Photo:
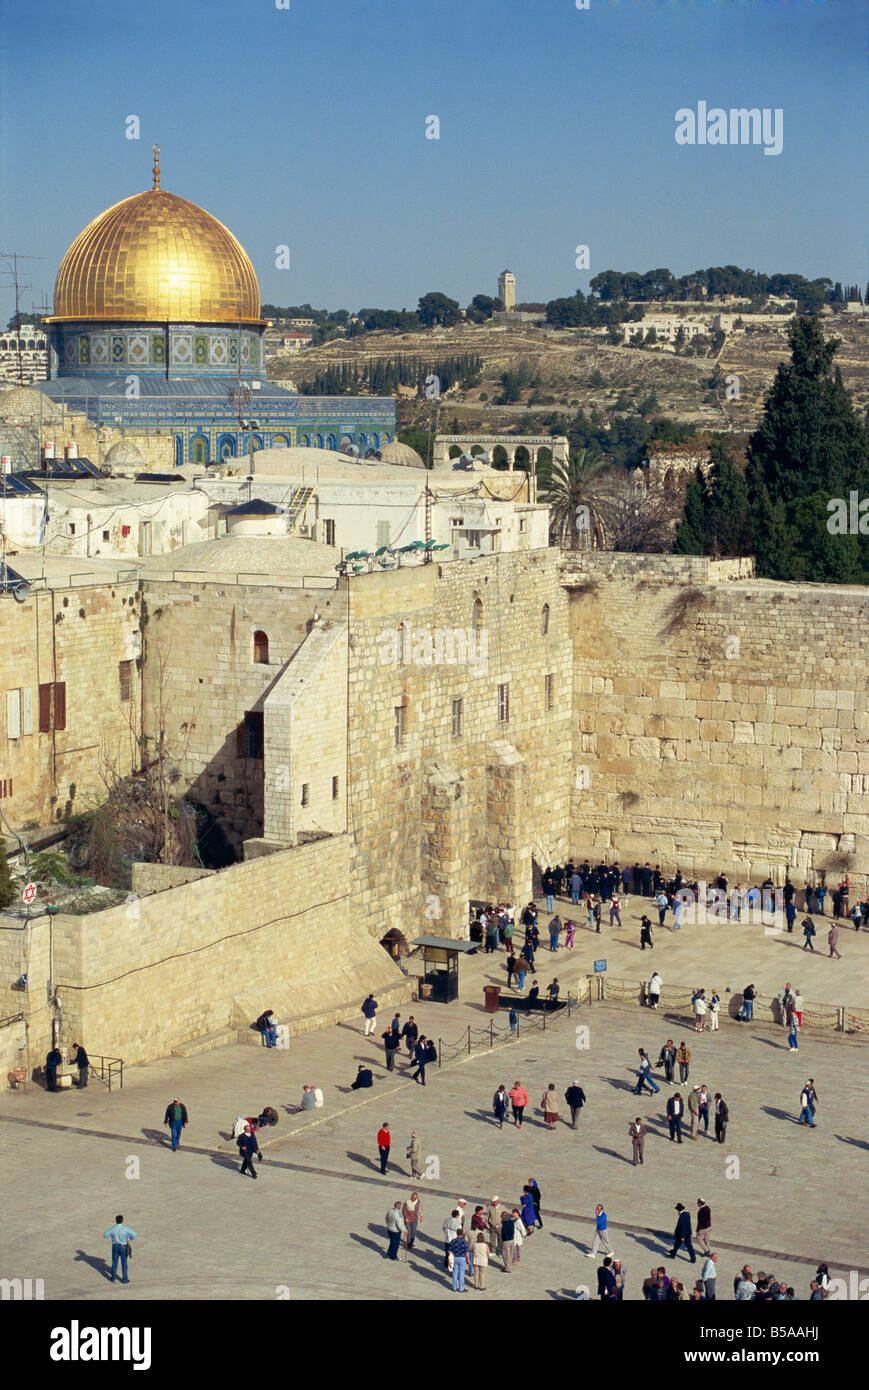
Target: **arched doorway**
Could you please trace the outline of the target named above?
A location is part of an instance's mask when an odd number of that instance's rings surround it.
[[[208,464],[210,460],[210,451],[208,438],[200,434],[193,437],[190,446],[190,457],[192,462],[196,465],[204,466]]]
[[[409,945],[405,936],[399,929],[395,928],[389,930],[379,943],[383,947],[396,963],[409,954]]]
[[[461,446],[454,444],[450,446],[448,456],[450,460],[452,460],[460,458],[464,452]]]
[[[502,445],[498,444],[493,449],[491,458],[492,466],[497,469],[506,470],[508,466],[508,458],[506,448]]]
[[[531,459],[529,450],[526,446],[521,445],[515,450],[514,461],[514,468],[530,471],[531,467]]]
[[[237,443],[235,435],[226,433],[219,436],[217,443],[217,455],[218,459],[223,460],[236,457],[237,447]]]

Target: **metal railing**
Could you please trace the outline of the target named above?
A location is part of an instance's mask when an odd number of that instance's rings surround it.
[[[442,1038],[438,1038],[438,1067],[454,1061],[457,1057],[472,1055],[474,1051],[489,1050],[537,1031],[544,1032],[561,1018],[569,1018],[582,1001],[569,991],[564,999],[554,1002],[548,1000],[542,1001],[540,1009],[529,1013],[518,1014],[515,1031],[508,1025],[496,1024],[494,1015],[486,1026],[475,1028],[469,1024],[456,1043],[446,1043]]]
[[[802,1010],[803,1026],[849,1033],[869,1032],[869,1009],[856,1007],[806,1001]],[[587,977],[591,1000],[597,1002],[634,1003],[641,1007],[646,1005],[648,981],[615,977],[603,973]],[[660,996],[660,1009],[664,1012],[680,1012],[693,1021],[692,1000],[696,987],[676,983],[663,986]],[[776,996],[758,992],[753,1002],[751,1022],[784,1026],[781,1004]],[[741,1011],[743,996],[740,990],[721,998],[720,1016],[736,1019]]]
[[[89,1055],[89,1076],[101,1082],[108,1091],[123,1088],[123,1074],[124,1064],[122,1059]]]

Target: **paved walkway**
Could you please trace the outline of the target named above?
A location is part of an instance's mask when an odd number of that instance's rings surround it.
[[[447,1068],[429,1070],[426,1088],[382,1068],[382,1048],[351,1022],[293,1040],[288,1052],[238,1045],[188,1059],[166,1059],[129,1071],[124,1091],[108,1094],[92,1082],[86,1093],[7,1093],[0,1097],[0,1153],[16,1199],[5,1211],[2,1277],[44,1278],[47,1299],[123,1297],[128,1291],[105,1284],[103,1231],[121,1211],[139,1235],[129,1292],[143,1298],[297,1298],[452,1298],[439,1263],[440,1225],[456,1198],[515,1200],[530,1174],[543,1189],[545,1231],[534,1234],[513,1276],[492,1267],[486,1299],[558,1299],[588,1284],[594,1297],[596,1263],[585,1259],[595,1202],[608,1207],[615,1248],[628,1267],[627,1298],[636,1298],[652,1264],[665,1263],[678,1200],[694,1212],[698,1196],[710,1201],[722,1286],[729,1297],[731,1276],[744,1261],[790,1280],[803,1298],[818,1259],[827,1259],[834,1273],[865,1275],[866,1220],[855,1208],[869,1142],[861,1095],[866,1055],[861,1040],[804,1033],[799,1054],[788,1053],[781,1029],[724,1022],[719,1032],[695,1037],[687,1020],[626,1005],[586,1006],[546,1028]],[[694,1056],[691,1077],[724,1094],[733,1116],[724,1147],[707,1138],[670,1145],[663,1113],[668,1087],[641,1100],[631,1093],[637,1046],[647,1047],[653,1060],[666,1037],[686,1038]],[[550,1079],[562,1091],[577,1076],[590,1099],[576,1133],[563,1123],[550,1133],[533,1112],[522,1131],[494,1126],[489,1109],[495,1085],[521,1078],[535,1103]],[[411,1190],[404,1151],[411,1128],[419,1131],[429,1177],[417,1184],[424,1201],[423,1239],[407,1266],[384,1260],[386,1207]],[[482,954],[462,963],[464,1004],[411,1006],[423,1030],[445,1038],[486,1022],[480,1001],[483,981],[500,963]],[[280,1123],[268,1132],[260,1182],[240,1177],[228,1135],[234,1116],[268,1104],[280,1109]],[[192,1115],[181,1151],[171,1154],[161,1122],[166,1104],[177,1092]],[[689,938],[664,941],[654,957],[665,978],[685,979],[687,953],[700,947]],[[800,1085],[813,1074],[821,1098],[817,1130],[796,1126]],[[626,1125],[639,1112],[651,1128],[643,1169],[631,1166]],[[393,1162],[385,1179],[378,1172],[375,1135],[383,1119],[393,1126]],[[290,1113],[305,1082],[322,1085],[327,1103],[323,1112]],[[359,1059],[374,1060],[374,1092],[348,1090]],[[750,947],[776,965],[777,939],[763,938]],[[599,950],[599,941],[563,973],[584,971]],[[681,1275],[700,1274],[682,1255],[676,1263]]]

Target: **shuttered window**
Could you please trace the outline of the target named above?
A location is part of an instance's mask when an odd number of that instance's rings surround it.
[[[21,711],[20,690],[7,691],[7,737],[11,739],[18,739],[21,735]]]
[[[49,732],[51,727],[51,684],[39,684],[39,732]]]
[[[33,735],[33,693],[32,688],[28,687],[21,690],[21,727],[23,735]]]
[[[66,687],[65,682],[39,684],[39,732],[50,732],[52,727],[56,730],[64,730],[66,726]]]

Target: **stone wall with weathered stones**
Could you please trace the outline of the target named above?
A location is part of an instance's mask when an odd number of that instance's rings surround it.
[[[732,880],[783,880],[787,868],[795,884],[824,872],[829,884],[849,873],[855,889],[865,887],[869,868],[869,697],[863,676],[869,665],[869,589],[737,579],[739,562],[688,561],[683,557],[589,556],[565,566],[575,660],[572,852],[651,863],[704,875],[726,869]]]
[[[264,758],[245,755],[236,733],[247,712],[264,714],[266,699],[285,665],[300,648],[318,612],[325,618],[345,615],[346,599],[339,602],[336,591],[273,586],[148,580],[146,602],[146,729],[155,738],[163,720],[169,757],[179,767],[185,795],[205,806],[218,818],[233,848],[239,853],[244,838],[263,835]],[[268,662],[254,660],[254,632],[264,631],[268,638]]]
[[[468,899],[519,900],[532,890],[532,860],[542,866],[566,853],[571,752],[571,651],[567,621],[569,600],[557,580],[557,553],[541,550],[482,558],[470,564],[432,564],[399,572],[356,576],[350,581],[349,758],[349,823],[357,843],[353,871],[354,908],[377,937],[397,928],[409,939],[426,930],[453,936],[465,930]],[[461,700],[461,730],[454,734],[454,703]],[[478,599],[483,646],[473,631]],[[546,675],[550,675],[552,708],[546,709]],[[509,698],[509,709],[499,708],[499,686]],[[398,719],[404,720],[403,742],[397,742]]]
[[[140,685],[136,659],[140,653],[139,594],[135,581],[35,591],[20,604],[10,594],[0,595],[0,794],[7,819],[18,828],[49,822],[85,809],[105,798],[106,779],[130,773],[139,754],[136,739],[140,706]],[[50,715],[51,729],[40,731],[39,685],[65,684],[65,727],[57,727],[53,709]],[[118,667],[124,660],[129,683],[122,689]]]
[[[356,1015],[368,991],[385,991],[389,1000],[409,999],[411,985],[377,943],[351,921],[348,883],[351,843],[344,835],[272,854],[81,918],[59,913],[52,924],[53,983],[62,1000],[61,1042],[83,1041],[89,1053],[138,1062],[169,1054],[173,1047],[231,1025],[248,1026],[267,1006],[294,1031]],[[30,991],[13,996],[29,1013],[32,1064],[40,1063],[50,1040],[50,1017],[45,1005],[47,921],[32,928]]]

